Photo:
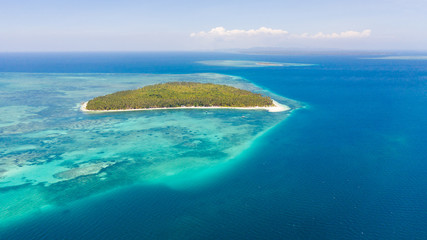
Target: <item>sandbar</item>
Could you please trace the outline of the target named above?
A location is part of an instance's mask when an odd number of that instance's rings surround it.
[[[284,65],[279,63],[265,62],[257,62],[256,65],[267,66],[284,66]]]

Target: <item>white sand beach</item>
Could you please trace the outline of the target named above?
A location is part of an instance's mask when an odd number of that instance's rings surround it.
[[[281,104],[274,100],[273,101],[274,106],[264,107],[223,107],[217,106],[207,107],[203,107],[189,106],[191,107],[184,106],[180,107],[158,108],[153,108],[133,109],[111,110],[88,110],[87,107],[87,102],[82,103],[80,109],[82,112],[91,113],[95,113],[116,112],[137,111],[156,110],[178,109],[232,109],[253,110],[266,110],[270,112],[282,112],[290,110],[291,108],[285,105]]]

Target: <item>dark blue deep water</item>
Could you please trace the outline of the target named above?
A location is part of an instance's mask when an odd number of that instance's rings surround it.
[[[218,73],[243,77],[259,86],[282,96],[302,102],[306,107],[294,111],[291,116],[261,137],[242,155],[243,161],[205,184],[194,188],[173,189],[161,184],[132,185],[70,203],[29,217],[0,230],[0,239],[299,239],[427,239],[427,60],[382,60],[366,59],[362,56],[271,56],[204,53],[1,53],[0,58],[0,72],[59,73],[167,73],[175,74],[194,73]],[[317,64],[312,66],[243,68],[206,66],[195,62],[203,60],[250,60]]]

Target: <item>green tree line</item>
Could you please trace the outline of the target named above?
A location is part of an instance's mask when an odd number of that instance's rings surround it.
[[[248,91],[225,85],[221,85],[209,83],[185,82],[167,82],[169,83],[156,84],[133,90],[122,91],[94,98],[87,103],[87,110],[118,110],[129,109],[152,108],[157,108],[189,106],[201,106],[208,107],[212,106],[229,107],[253,107],[257,106],[261,107],[273,105],[272,98]]]

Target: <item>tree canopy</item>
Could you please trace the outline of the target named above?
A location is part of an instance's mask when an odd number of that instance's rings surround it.
[[[180,107],[184,106],[209,107],[215,106],[224,107],[259,107],[272,106],[273,102],[270,97],[237,88],[231,86],[208,83],[188,82],[167,82],[169,83],[156,84],[133,90],[121,91],[103,96],[97,97],[89,101],[86,108],[89,110],[117,110],[132,109],[155,108]]]

